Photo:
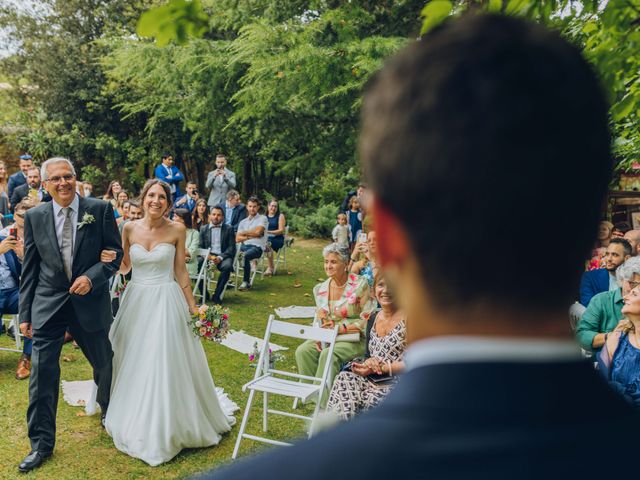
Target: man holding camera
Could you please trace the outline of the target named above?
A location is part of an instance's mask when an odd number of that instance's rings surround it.
[[[199,198],[199,193],[197,189],[197,184],[192,181],[187,182],[186,191],[185,195],[178,198],[175,203],[175,208],[186,208],[192,213]]]
[[[227,192],[236,187],[236,177],[234,172],[226,168],[227,162],[226,158],[223,154],[218,154],[215,161],[217,169],[208,173],[207,179],[205,184],[206,188],[211,190],[208,202],[209,208],[220,204],[225,201]]]

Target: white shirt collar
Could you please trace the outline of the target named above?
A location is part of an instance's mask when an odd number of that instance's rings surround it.
[[[78,213],[79,207],[79,197],[76,193],[72,202],[69,206],[73,212]],[[63,207],[56,202],[56,201],[52,199],[52,204],[55,218],[56,217],[57,217],[62,209]]]
[[[575,341],[571,340],[541,339],[530,339],[503,337],[453,336],[442,336],[420,340],[411,344],[404,356],[408,369],[412,369],[428,365],[456,363],[483,362],[540,362],[563,361],[576,361],[581,359],[581,351]]]

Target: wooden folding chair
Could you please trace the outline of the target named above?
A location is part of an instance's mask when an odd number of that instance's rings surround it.
[[[307,326],[276,320],[270,314],[254,379],[243,386],[243,391],[250,390],[249,396],[233,453],[232,458],[236,458],[243,438],[274,445],[288,446],[292,444],[245,433],[252,403],[256,392],[263,392],[263,431],[268,432],[268,414],[273,414],[311,421],[308,433],[309,438],[314,434],[315,421],[319,412],[322,395],[328,386],[328,378],[338,327],[334,329],[326,329],[314,326]],[[269,366],[269,341],[272,334],[307,340],[322,341],[329,350],[322,377],[314,377],[277,370]],[[305,401],[316,398],[316,407],[311,417],[284,411],[270,409],[268,405],[269,395],[280,395]],[[304,380],[312,383],[303,383],[299,380]]]

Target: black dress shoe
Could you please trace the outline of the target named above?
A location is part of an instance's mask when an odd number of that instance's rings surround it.
[[[18,468],[20,472],[25,473],[35,469],[39,467],[44,461],[53,454],[50,452],[45,452],[31,451],[23,460],[20,464]]]

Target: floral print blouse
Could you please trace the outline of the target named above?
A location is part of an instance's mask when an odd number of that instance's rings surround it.
[[[342,295],[339,299],[329,302],[329,294],[330,278],[314,287],[313,292],[316,304],[318,310],[323,309],[328,312],[328,316],[337,323],[343,323],[350,324],[359,322],[362,332],[371,313],[375,306],[375,302],[370,294],[370,288],[366,278],[362,276],[350,273]]]

